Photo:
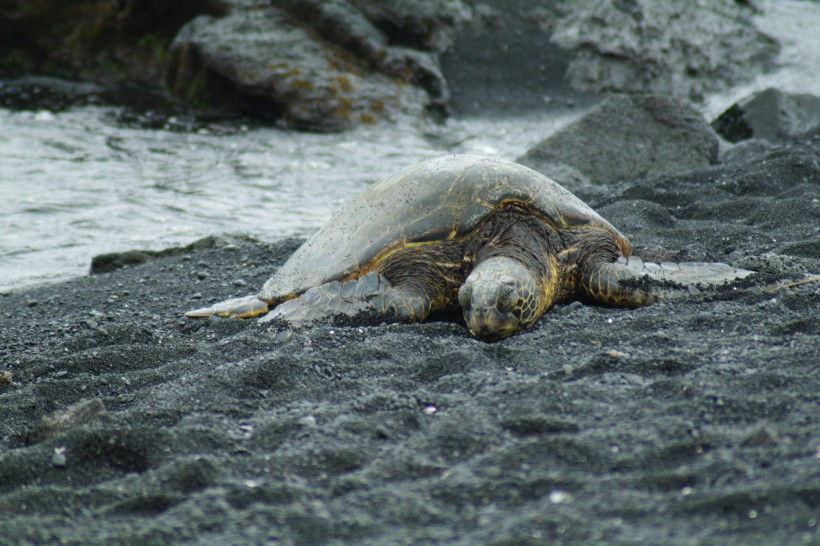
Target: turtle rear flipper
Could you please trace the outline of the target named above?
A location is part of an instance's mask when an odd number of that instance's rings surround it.
[[[702,285],[719,285],[751,275],[753,271],[733,267],[723,263],[689,262],[674,263],[670,262],[655,263],[646,262],[635,256],[627,258],[619,257],[615,263],[601,263],[593,265],[581,274],[580,285],[582,292],[593,300],[612,305],[631,307],[637,307],[651,304],[660,299],[668,299],[682,296],[688,293],[687,287]]]
[[[310,289],[297,298],[281,303],[259,322],[265,322],[279,318],[291,323],[310,322],[338,316],[354,317],[358,315],[371,313],[393,320],[413,322],[424,320],[430,312],[431,304],[429,297],[404,287],[391,284],[384,276],[371,271],[360,278],[342,282],[334,281]]]
[[[255,295],[247,296],[228,300],[217,303],[210,307],[200,308],[186,312],[184,316],[191,317],[208,317],[213,315],[231,318],[250,318],[267,313],[269,308],[268,304],[260,299]]]

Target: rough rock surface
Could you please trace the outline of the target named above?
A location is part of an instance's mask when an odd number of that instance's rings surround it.
[[[769,88],[733,105],[712,122],[714,129],[731,143],[754,138],[776,143],[792,140],[800,135],[820,126],[820,98],[812,95],[786,93],[774,88]]]
[[[756,73],[773,60],[779,48],[775,41],[759,31],[749,20],[750,10],[739,2],[720,0],[709,2],[656,2],[652,0],[584,0],[563,3],[564,14],[553,27],[552,40],[561,47],[575,52],[566,77],[578,89],[593,91],[632,91],[676,94],[697,100],[707,93],[748,78],[750,73]]]
[[[363,13],[346,1],[282,0],[271,6],[265,4],[237,5],[225,18],[198,17],[181,30],[171,47],[167,84],[176,96],[207,109],[232,110],[282,121],[290,126],[314,130],[339,130],[405,113],[420,117],[428,109],[444,109],[447,99],[447,87],[439,71],[437,58],[431,53],[390,44],[389,36],[368,20]]]
[[[179,0],[172,2],[160,0],[78,0],[67,2],[60,0],[15,0],[2,3],[0,7],[0,72],[15,75],[33,72],[66,77],[77,77],[106,83],[126,81],[160,87],[164,79],[168,48],[180,28],[198,14],[224,15],[228,7],[220,0]]]
[[[473,10],[473,19],[457,28],[452,45],[442,57],[442,69],[452,94],[451,104],[453,112],[492,115],[546,108],[563,108],[591,100],[591,95],[602,92],[648,92],[679,95],[697,101],[703,94],[749,78],[771,62],[778,50],[777,44],[754,27],[749,18],[753,9],[731,0],[708,2],[674,2],[595,0],[564,2],[553,0],[464,0]]]
[[[578,194],[632,239],[638,254],[651,259],[722,260],[760,273],[734,285],[633,311],[572,303],[550,311],[533,329],[492,344],[470,338],[457,316],[417,325],[323,324],[300,330],[227,319],[185,320],[180,313],[189,307],[256,289],[298,246],[298,241],[205,245],[109,273],[0,296],[0,538],[11,544],[217,543],[346,544],[817,544],[820,501],[818,394],[820,387],[820,281],[778,286],[820,273],[818,140],[765,150],[745,161],[584,189]]]
[[[581,118],[554,133],[528,150],[518,161],[550,176],[569,187],[578,187],[577,177],[561,165],[565,165],[580,172],[593,183],[632,179],[651,173],[661,174],[702,167],[715,163],[718,158],[718,137],[696,109],[685,100],[662,96],[636,94],[632,95],[613,95]]]
[[[253,11],[236,11],[223,18],[199,17],[184,27],[172,45],[168,84],[174,94],[205,109],[226,109],[283,121],[290,126],[318,130],[342,129],[358,122],[374,121],[387,111],[393,112],[405,102],[415,106],[414,114],[421,114],[423,103],[421,97],[412,95],[413,87],[397,85],[385,76],[362,77],[349,68],[349,62],[329,46],[312,39],[308,31],[292,24],[281,11],[270,7]],[[396,97],[395,104],[385,104],[385,97]]]
[[[85,78],[100,82],[141,83],[172,93],[186,105],[209,111],[237,112],[270,118],[304,129],[333,130],[396,117],[403,112],[431,114],[435,119],[450,112],[495,114],[574,105],[594,98],[577,90],[674,93],[698,99],[703,93],[749,77],[770,61],[777,50],[776,44],[750,24],[745,3],[722,0],[710,3],[591,0],[575,2],[512,0],[222,0],[166,2],[162,0],[83,0],[66,3],[49,0],[17,1],[0,8],[0,73],[15,75],[30,73]]]
[[[474,16],[456,29],[451,44],[441,56],[441,67],[451,93],[450,106],[455,115],[472,115],[499,116],[549,108],[563,108],[594,100],[593,96],[587,97],[571,87],[565,77],[572,55],[552,42],[551,34],[559,18],[554,1],[533,2],[529,0],[493,0],[485,2],[470,2]]]

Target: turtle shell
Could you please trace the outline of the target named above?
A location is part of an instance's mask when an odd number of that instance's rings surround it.
[[[630,247],[625,237],[581,200],[549,178],[527,167],[501,159],[466,155],[448,155],[427,160],[376,183],[353,198],[303,244],[263,287],[258,297],[270,303],[278,302],[330,281],[355,278],[365,273],[391,253],[406,246],[468,237],[486,217],[505,204],[516,203],[527,208],[557,229],[599,227],[612,232],[624,256],[630,255]]]

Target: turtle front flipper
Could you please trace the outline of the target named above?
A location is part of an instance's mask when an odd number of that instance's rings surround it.
[[[583,294],[591,299],[605,304],[628,307],[637,307],[651,304],[660,299],[668,299],[688,294],[686,287],[697,285],[718,285],[750,275],[752,271],[733,267],[722,263],[688,262],[675,263],[669,262],[656,263],[646,262],[635,256],[627,258],[619,257],[616,262],[591,264],[581,271],[580,288]]]
[[[392,285],[385,276],[370,272],[359,278],[343,282],[334,281],[310,289],[297,298],[285,302],[276,307],[260,321],[264,322],[278,318],[293,323],[318,321],[336,316],[355,316],[369,313],[397,321],[415,322],[424,320],[430,312],[431,302],[428,296],[405,287]]]
[[[646,262],[635,256],[627,258],[620,257],[617,263],[623,264],[625,267],[639,276],[646,276],[659,281],[668,281],[682,286],[699,285],[718,285],[738,279],[744,278],[754,271],[733,267],[723,263],[697,262],[663,262],[659,263]]]
[[[619,262],[610,263],[600,262],[581,271],[579,282],[579,288],[584,296],[594,301],[610,305],[625,307],[639,307],[654,303],[657,299],[657,293],[647,287],[639,287],[637,281],[643,275]]]
[[[268,304],[255,295],[251,295],[240,298],[231,299],[217,303],[212,306],[193,310],[186,312],[184,316],[191,317],[208,317],[213,315],[231,318],[250,318],[267,313],[269,308]]]

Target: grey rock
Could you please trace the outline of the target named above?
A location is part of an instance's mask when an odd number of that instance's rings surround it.
[[[777,42],[759,31],[749,19],[756,9],[727,0],[708,2],[657,2],[649,0],[581,0],[570,2],[555,0],[463,0],[474,9],[471,21],[458,27],[452,44],[441,58],[442,69],[452,93],[451,109],[457,113],[476,115],[563,108],[591,102],[601,92],[647,92],[676,95],[698,100],[708,93],[751,78],[770,63],[780,49]]]
[[[323,131],[333,131],[392,118],[401,113],[422,117],[430,100],[446,98],[446,86],[440,76],[435,59],[420,52],[405,53],[390,48],[384,35],[348,3],[340,0],[326,3],[306,0],[276,3],[283,8],[235,9],[224,18],[198,17],[180,31],[171,48],[167,85],[177,97],[200,108],[241,112],[270,118],[292,127]],[[407,83],[425,84],[434,91],[428,95],[420,88]]]
[[[441,52],[451,45],[454,38],[454,31],[473,17],[473,10],[458,0],[348,0],[358,9],[377,27],[385,33],[393,44],[431,51]]]
[[[738,142],[754,138],[776,144],[786,142],[820,125],[820,97],[807,94],[790,94],[774,88],[769,88],[733,105],[712,122],[712,125],[719,134],[731,142]]]
[[[633,179],[650,173],[655,175],[692,169],[716,163],[718,151],[718,138],[697,110],[686,101],[670,97],[649,95],[614,95],[579,119],[538,143],[517,160],[550,176],[550,166],[561,162],[576,169],[595,183]]]
[[[779,49],[776,41],[759,31],[748,18],[749,10],[730,0],[718,0],[711,2],[658,2],[650,0],[582,0],[563,4],[567,12],[559,20],[552,37],[554,43],[575,53],[567,73],[568,80],[579,89],[591,91],[649,91],[657,93],[674,93],[698,100],[706,93],[748,79],[773,59]]]
[[[404,5],[404,11],[393,5],[393,10],[387,12],[388,17],[380,18],[380,13],[371,8],[370,12],[386,29],[382,30],[369,20],[363,12],[344,0],[279,0],[277,4],[287,13],[302,24],[315,30],[323,39],[349,52],[371,69],[402,81],[410,81],[428,91],[432,100],[444,108],[448,96],[447,85],[438,66],[438,58],[434,54],[407,47],[391,45],[391,36],[399,32],[403,23],[396,21],[413,7]],[[419,39],[410,44],[416,47],[431,46],[426,41]],[[432,28],[441,28],[442,24],[429,23]],[[392,26],[387,21],[395,22]]]
[[[344,0],[279,0],[275,4],[295,19],[314,28],[325,40],[338,45],[359,57],[372,62],[383,53],[388,44],[387,36],[377,28],[359,11]]]

